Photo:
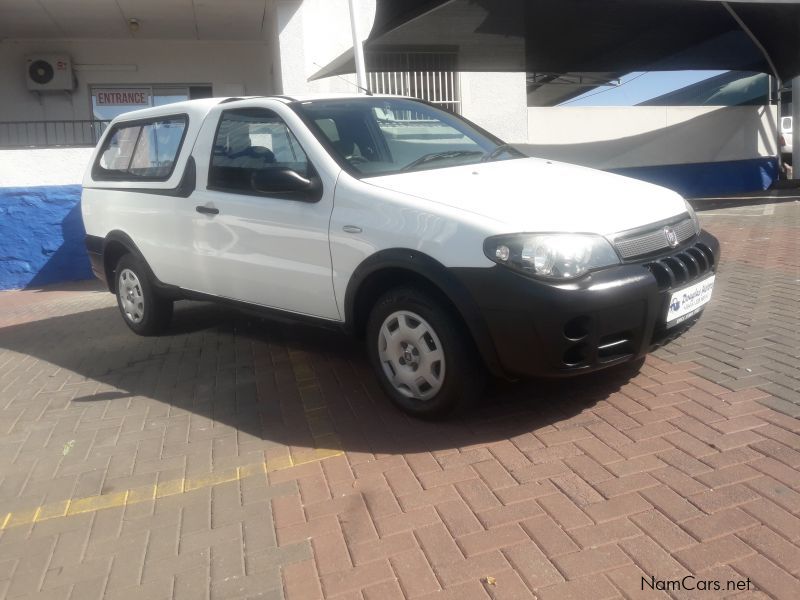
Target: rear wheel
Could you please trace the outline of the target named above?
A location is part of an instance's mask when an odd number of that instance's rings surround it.
[[[131,330],[140,335],[148,336],[158,334],[167,328],[172,317],[173,307],[173,301],[158,296],[141,261],[129,253],[120,258],[115,271],[116,283],[116,293],[118,306],[125,322]]]
[[[368,353],[382,388],[395,404],[409,414],[423,418],[440,418],[469,405],[481,395],[485,382],[485,373],[470,338],[459,321],[444,304],[431,295],[415,288],[397,288],[384,295],[375,305],[368,321],[367,332]]]

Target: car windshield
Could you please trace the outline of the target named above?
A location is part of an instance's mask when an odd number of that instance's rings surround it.
[[[350,171],[361,176],[373,176],[432,169],[523,157],[523,154],[494,137],[481,131],[462,118],[424,103],[398,98],[365,97],[343,99],[300,102],[293,105],[315,134],[341,164],[348,166]]]

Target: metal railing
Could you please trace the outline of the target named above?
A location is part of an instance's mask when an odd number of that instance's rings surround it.
[[[453,72],[443,72],[372,72],[368,74],[370,90],[375,93],[409,96],[425,100],[440,107],[455,113],[460,113],[460,103],[457,92],[457,74]]]
[[[38,121],[0,121],[0,148],[37,148],[95,146],[108,125],[111,121],[103,120],[42,120]]]
[[[375,93],[403,95],[422,99],[455,113],[460,113],[460,93],[456,68],[456,54],[437,52],[375,52],[367,56],[369,89]]]

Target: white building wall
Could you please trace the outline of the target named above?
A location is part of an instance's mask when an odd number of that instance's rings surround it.
[[[564,107],[528,109],[528,144],[523,147],[530,154],[603,169],[748,160],[775,155],[775,109],[762,106],[724,107],[693,107],[637,106],[633,107]]]
[[[526,83],[526,76],[524,72],[514,73],[496,73],[476,72],[476,73],[459,73],[459,81],[461,97],[461,114],[505,141],[512,143],[525,142],[528,138],[528,121]]]
[[[94,150],[93,148],[51,148],[29,149],[0,149],[0,189],[7,188],[72,185],[79,185],[82,180]]]
[[[275,6],[275,38],[279,40],[280,55],[279,68],[282,87],[281,93],[290,94],[338,92],[354,93],[358,89],[347,81],[355,83],[355,75],[346,75],[309,82],[308,78],[332,61],[353,47],[348,0],[277,0]],[[375,0],[355,0],[355,8],[361,36],[367,39],[373,25],[376,5]]]
[[[95,39],[73,40],[0,40],[0,121],[63,120],[92,119],[90,85],[182,84],[211,85],[215,96],[345,92],[356,92],[354,73],[309,83],[308,78],[324,66],[352,48],[348,0],[276,0],[266,16],[265,40],[260,42],[171,41],[135,39],[109,40]],[[515,73],[464,73],[459,75],[463,114],[505,140],[524,143],[527,137],[527,110],[524,73]],[[76,68],[77,86],[73,92],[31,93],[26,87],[25,56],[32,54],[63,54],[70,56]],[[368,38],[374,19],[377,0],[354,0],[362,37]]]
[[[217,42],[138,40],[41,40],[37,41],[3,40],[0,47],[0,121],[47,120],[78,120],[91,118],[90,84],[211,84],[215,95],[239,94],[264,95],[275,92],[272,70],[274,66],[272,42]],[[69,54],[76,66],[77,86],[73,93],[59,92],[35,94],[26,90],[25,57],[30,54]]]

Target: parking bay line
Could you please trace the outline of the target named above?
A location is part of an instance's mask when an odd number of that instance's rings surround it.
[[[313,462],[317,462],[344,454],[340,448],[315,448],[294,457],[289,454],[273,460],[223,470],[219,472],[192,478],[181,478],[129,489],[124,491],[66,500],[43,505],[36,508],[7,513],[0,518],[0,530],[93,512],[151,501],[235,481],[239,481],[252,476],[274,472]]]
[[[289,356],[299,390],[305,416],[315,447],[293,453],[286,447],[287,452],[281,456],[269,458],[265,462],[235,467],[196,477],[175,479],[122,491],[60,501],[42,505],[38,507],[0,514],[0,531],[11,528],[113,508],[146,502],[245,479],[249,477],[287,469],[304,464],[317,462],[344,454],[341,443],[329,420],[324,399],[313,371],[305,359],[305,352],[290,351]]]

